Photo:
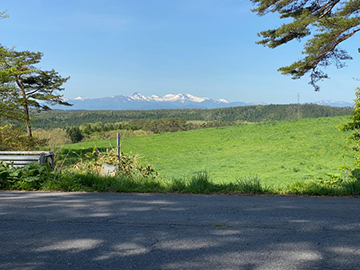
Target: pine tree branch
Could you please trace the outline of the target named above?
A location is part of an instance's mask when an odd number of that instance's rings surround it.
[[[319,17],[320,19],[327,15],[328,13],[332,11],[332,10],[340,1],[341,0],[337,0],[332,2],[332,1],[327,3],[324,5],[322,7],[317,15],[322,14]]]

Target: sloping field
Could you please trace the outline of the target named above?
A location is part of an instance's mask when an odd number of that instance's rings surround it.
[[[189,132],[171,133],[145,137],[131,138],[123,141],[123,148],[125,152],[131,151],[139,153],[158,170],[165,176],[179,178],[183,177],[187,178],[197,172],[206,171],[210,174],[210,178],[215,181],[226,182],[235,180],[239,178],[256,175],[261,179],[264,184],[281,185],[304,179],[310,179],[331,172],[336,173],[338,168],[351,160],[346,160],[341,156],[347,152],[344,148],[348,134],[338,131],[336,127],[347,120],[341,116],[334,118],[327,118],[309,119],[287,122],[276,122],[191,131]]]
[[[348,117],[332,117],[330,118],[317,118],[283,122],[273,122],[218,128],[205,129],[185,132],[171,133],[133,138],[126,138],[122,140],[122,148],[124,152],[138,153],[143,157],[144,161],[153,165],[164,178],[189,178],[196,173],[205,171],[210,175],[210,179],[217,182],[229,182],[241,178],[251,176],[258,176],[265,185],[283,186],[298,180],[313,179],[317,176],[323,176],[327,173],[338,173],[339,166],[352,162],[348,157],[341,157],[348,152],[344,147],[349,134],[338,131],[336,127],[348,121]],[[77,148],[89,148],[94,147],[88,144],[72,145]],[[105,141],[96,143],[98,147],[105,147],[111,144]],[[117,145],[112,140],[111,145]]]

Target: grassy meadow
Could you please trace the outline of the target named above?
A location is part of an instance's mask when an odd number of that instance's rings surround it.
[[[121,145],[123,153],[139,153],[145,163],[151,164],[160,174],[164,179],[188,179],[200,172],[207,172],[211,180],[217,183],[230,183],[242,178],[255,176],[260,179],[262,184],[275,187],[284,187],[297,181],[313,179],[318,176],[323,176],[327,173],[338,173],[339,166],[351,163],[351,159],[343,156],[349,151],[345,149],[346,138],[350,135],[339,131],[336,127],[348,121],[349,117],[331,117],[327,118],[313,118],[290,121],[283,121],[249,124],[237,126],[214,128],[130,138],[122,138]],[[84,153],[91,151],[95,145],[100,149],[116,146],[116,140],[88,142],[66,145],[62,148],[63,153],[69,152]]]

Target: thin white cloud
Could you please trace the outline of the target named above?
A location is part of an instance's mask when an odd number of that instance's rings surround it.
[[[75,28],[87,29],[93,31],[103,31],[105,32],[117,30],[123,30],[126,26],[132,24],[130,19],[118,14],[94,13],[79,13],[72,15],[72,22],[75,23]]]

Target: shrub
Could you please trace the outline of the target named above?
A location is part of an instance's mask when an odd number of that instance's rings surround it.
[[[31,140],[27,135],[21,128],[17,128],[11,125],[7,125],[0,127],[0,151],[29,150],[33,148],[36,144],[37,140]]]
[[[159,175],[150,165],[143,165],[140,161],[139,155],[131,155],[131,153],[127,155],[122,154],[121,152],[120,161],[115,149],[108,149],[102,152],[95,147],[91,153],[84,154],[86,159],[80,158],[78,162],[72,165],[68,170],[77,172],[86,173],[93,173],[97,174],[100,172],[102,164],[106,163],[120,168],[120,173],[127,176],[132,177],[142,177],[154,179]]]
[[[360,194],[360,181],[352,178],[348,179],[344,179],[340,178],[337,174],[327,174],[328,178],[318,178],[314,180],[302,181],[298,181],[292,184],[287,186],[285,193],[289,193],[299,195],[313,195],[326,196],[324,195],[333,196],[358,195]]]
[[[37,162],[33,162],[23,167],[16,168],[9,164],[2,162],[0,165],[0,189],[8,189],[31,190],[39,190],[45,182],[54,177],[54,173],[48,164],[41,165]]]
[[[66,131],[63,129],[59,128],[55,128],[53,129],[45,130],[41,129],[37,129],[33,130],[33,134],[34,138],[45,141],[45,145],[50,146],[53,150],[55,146],[67,144],[71,142],[70,138]]]

